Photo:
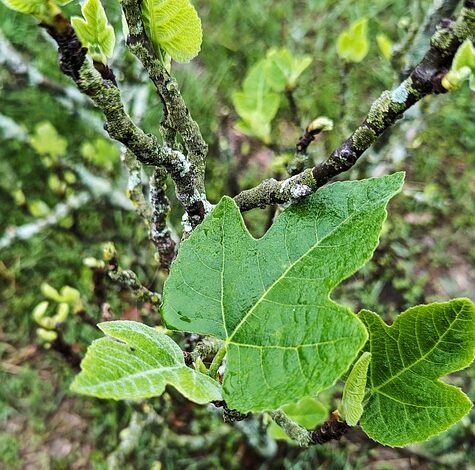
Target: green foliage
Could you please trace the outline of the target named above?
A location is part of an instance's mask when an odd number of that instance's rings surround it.
[[[292,90],[296,87],[297,81],[302,73],[308,68],[312,61],[311,56],[299,56],[293,55],[288,49],[284,48],[282,49],[272,49],[268,52],[266,60],[267,66],[268,68],[266,72],[271,86],[276,92],[281,92],[285,90]]]
[[[262,239],[253,239],[244,225],[240,212],[232,199],[225,197],[205,220],[182,245],[164,287],[163,317],[171,328],[215,336],[224,340],[228,347],[227,362],[223,385],[224,397],[230,407],[242,411],[272,410],[314,394],[330,386],[347,370],[366,340],[366,332],[359,320],[349,309],[335,303],[328,297],[333,288],[363,265],[371,256],[377,244],[382,225],[385,219],[388,200],[401,189],[404,176],[400,173],[391,176],[360,181],[333,184],[322,189],[303,202],[285,210]]]
[[[272,90],[271,83],[267,74],[268,66],[268,62],[264,59],[251,68],[244,81],[242,91],[233,93],[233,103],[241,119],[237,126],[240,130],[249,135],[253,135],[257,137],[265,143],[270,143],[271,139],[271,123],[277,113],[280,102],[280,96]]]
[[[27,205],[30,213],[33,217],[38,218],[47,216],[50,212],[50,209],[48,205],[44,201],[40,200],[31,200],[33,201],[28,201]]]
[[[100,0],[87,0],[82,6],[82,14],[84,18],[76,17],[71,17],[71,22],[83,46],[88,48],[88,52],[94,61],[107,64],[107,59],[112,57],[115,44],[115,35],[113,27],[109,24],[106,13],[102,5]]]
[[[114,321],[97,325],[108,336],[97,340],[90,346],[82,364],[82,372],[75,378],[70,390],[83,394],[103,398],[138,400],[161,395],[164,391],[167,384],[171,385],[191,401],[202,404],[221,399],[220,385],[209,377],[186,366],[182,351],[172,339],[163,333],[140,323],[128,321]]]
[[[356,426],[363,413],[363,403],[367,379],[368,370],[371,359],[371,353],[367,352],[364,352],[357,361],[353,367],[347,379],[344,387],[341,408],[342,406],[342,413],[345,420],[350,426]]]
[[[77,304],[80,300],[80,294],[78,290],[66,285],[62,287],[60,292],[56,289],[47,283],[42,283],[41,290],[44,296],[58,303]]]
[[[0,463],[6,466],[3,468],[7,468],[14,469],[19,468],[20,450],[20,443],[18,438],[12,434],[2,433],[0,436]]]
[[[57,4],[64,5],[70,2],[72,0],[1,0],[1,2],[11,9],[25,14],[30,14],[37,18],[40,21],[47,23],[51,22],[55,14],[59,12]]]
[[[9,8],[16,11],[27,14],[38,14],[44,9],[47,2],[46,0],[2,0],[3,3]]]
[[[50,157],[54,159],[65,155],[68,143],[66,139],[59,134],[50,121],[42,121],[35,126],[34,134],[30,136],[29,141],[31,145],[39,155]]]
[[[328,415],[328,408],[315,398],[307,397],[294,404],[290,404],[282,407],[282,411],[293,421],[309,430],[313,429],[318,425],[324,422]],[[268,432],[271,438],[282,440],[291,440],[279,425],[273,422],[269,425]]]
[[[46,301],[42,301],[33,309],[32,316],[35,322],[45,330],[51,330],[56,329],[58,325],[66,320],[69,314],[69,305],[65,303],[59,303],[57,307],[57,311],[55,315],[51,316],[47,316],[46,314],[50,303]]]
[[[84,142],[81,146],[80,151],[82,156],[89,161],[104,168],[109,171],[113,170],[113,166],[119,156],[119,151],[117,145],[104,139],[104,138],[99,137],[90,142]]]
[[[52,315],[47,315],[50,303],[49,301],[42,301],[36,305],[32,312],[32,317],[35,323],[40,327],[36,329],[37,338],[46,348],[50,347],[52,342],[56,340],[58,336],[56,329],[60,327],[68,318],[71,308],[74,313],[82,310],[83,306],[80,297],[79,291],[67,285],[62,287],[60,292],[50,285],[44,282],[41,286],[41,292],[47,298],[57,303],[56,309],[56,313]]]
[[[147,33],[157,53],[161,54],[161,50],[165,51],[173,60],[179,62],[188,62],[198,54],[201,48],[202,38],[202,34],[201,21],[195,9],[192,5],[189,0],[144,0],[141,4],[142,16]]]
[[[392,50],[393,44],[389,37],[386,35],[381,33],[376,36],[377,45],[383,56],[386,60],[390,60],[392,55]]]
[[[456,52],[450,71],[445,76],[442,81],[442,84],[448,91],[459,87],[464,80],[469,80],[470,90],[475,91],[475,48],[471,40],[467,39],[463,43]]]
[[[371,438],[385,445],[400,446],[422,441],[449,428],[469,412],[472,407],[471,401],[460,389],[439,380],[444,375],[463,369],[471,364],[475,355],[475,306],[469,299],[458,299],[448,302],[414,307],[399,315],[391,327],[387,326],[379,316],[369,311],[362,311],[359,316],[365,323],[370,334],[369,345],[372,356],[370,367],[369,383],[370,395],[360,422],[363,429]]]
[[[353,62],[357,63],[362,61],[366,56],[369,50],[369,45],[367,29],[368,21],[367,17],[363,17],[351,24],[349,28],[340,34],[337,41],[337,52],[340,57],[347,62]]]
[[[242,90],[233,93],[233,103],[241,120],[237,123],[236,127],[246,134],[259,138],[263,142],[267,144],[271,143],[271,123],[277,114],[280,103],[280,93],[295,89],[298,78],[308,67],[312,60],[309,56],[293,56],[288,49],[271,49],[266,57],[253,66],[248,72],[244,81]]]
[[[438,111],[415,121],[414,130],[424,121],[423,131],[408,142],[410,158],[404,159],[406,139],[388,159],[366,160],[352,172],[351,179],[383,172],[387,165],[410,170],[412,181],[418,182],[393,204],[383,241],[372,262],[341,285],[334,297],[354,306],[355,312],[363,306],[384,314],[388,322],[394,313],[417,303],[472,294],[475,257],[473,231],[473,168],[475,152],[473,101],[467,86],[451,96],[433,103]],[[403,25],[393,20],[407,14],[410,2],[362,2],[339,6],[327,1],[306,3],[270,0],[233,2],[202,0],[194,2],[203,12],[203,27],[207,38],[200,56],[198,75],[195,66],[175,69],[187,101],[211,145],[216,139],[213,132],[221,122],[221,112],[229,107],[230,90],[237,89],[247,69],[270,47],[285,45],[307,52],[318,50],[311,74],[319,79],[296,95],[302,118],[323,114],[336,118],[339,92],[339,72],[332,47],[347,15],[376,17],[381,29],[394,39],[404,40],[406,28],[414,26],[415,16]],[[93,468],[106,468],[105,457],[117,447],[120,430],[127,426],[131,408],[128,403],[75,397],[63,399],[67,383],[56,383],[56,378],[67,368],[58,354],[40,352],[19,366],[38,370],[33,374],[0,372],[0,414],[5,417],[0,426],[0,437],[16,436],[22,451],[6,460],[15,447],[10,441],[0,448],[0,460],[6,468],[47,465],[64,468],[79,466],[87,459]],[[54,227],[30,240],[15,244],[0,254],[0,304],[2,360],[9,364],[11,345],[21,354],[31,344],[31,306],[38,302],[38,288],[45,278],[55,287],[81,280],[81,290],[92,298],[90,276],[80,275],[82,257],[99,254],[98,244],[110,238],[123,241],[120,252],[124,254],[123,262],[139,270],[143,278],[160,287],[160,276],[154,276],[155,264],[135,215],[105,205],[104,199],[96,198],[84,210],[76,211],[74,232]],[[367,468],[394,458],[402,466],[423,466],[427,464],[413,455],[410,459],[362,440],[356,453],[353,446],[316,446],[304,450],[281,443],[279,454],[264,453],[256,419],[245,420],[240,428],[224,425],[220,416],[204,407],[192,407],[184,400],[165,394],[159,401],[170,407],[157,410],[165,423],[145,429],[132,457],[122,468],[150,469],[154,461],[185,467],[196,465],[198,455],[202,467],[239,469],[250,454],[256,465],[280,468],[327,466]],[[3,86],[0,101],[1,112],[29,130],[46,118],[69,140],[67,157],[79,160],[77,151],[85,140],[92,142],[96,136],[89,123],[63,108],[44,87],[24,87],[25,80],[13,81],[4,66],[0,71]],[[15,207],[8,186],[13,183],[24,190],[29,199],[45,199],[51,208],[60,201],[59,194],[46,194],[47,171],[28,144],[1,138],[0,204],[9,210],[0,211],[0,227],[9,227],[31,221],[19,189],[19,207]],[[35,23],[0,6],[1,31],[51,80],[63,80],[51,47],[47,47]],[[474,432],[474,412],[456,426],[416,448],[433,459],[435,468],[448,463],[462,468],[475,459],[475,446],[466,445],[468,435]],[[383,86],[391,87],[394,72],[388,67],[381,67],[381,54],[367,56],[364,67],[353,67],[347,119],[363,113],[362,102]],[[230,190],[226,185],[229,164],[222,154],[212,150],[208,158],[208,192],[213,202]],[[462,387],[474,399],[474,366],[462,374],[451,375],[450,381]],[[316,144],[315,155],[327,155],[345,137],[336,131]],[[139,85],[128,53],[116,65],[123,81]],[[50,450],[58,434],[72,445],[72,451],[58,463]],[[118,317],[127,311],[129,295],[123,291],[119,299],[111,288],[107,297]],[[160,116],[159,106],[148,106],[143,120],[147,132],[155,132]],[[85,324],[73,347],[84,348],[95,336],[94,330]],[[244,216],[260,228],[267,211],[256,210]],[[107,2],[108,17],[116,25],[118,2]],[[256,169],[244,184],[253,185],[268,175]],[[64,434],[61,415],[75,425],[75,436]],[[188,425],[177,435],[173,426],[177,418]],[[422,186],[432,186],[431,200],[423,199]],[[121,171],[108,176],[114,185],[120,184]],[[1,414],[5,400],[10,415]],[[294,146],[294,135],[284,145]],[[177,227],[177,209],[171,222]],[[94,303],[89,311],[98,314]]]

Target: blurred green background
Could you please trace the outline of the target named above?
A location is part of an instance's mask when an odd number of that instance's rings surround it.
[[[260,416],[227,426],[214,407],[195,407],[171,391],[146,405],[76,397],[67,390],[75,372],[59,354],[39,344],[31,311],[44,297],[39,287],[44,281],[58,289],[67,284],[79,290],[87,313],[98,321],[105,301],[117,318],[138,319],[153,325],[159,320],[152,310],[105,280],[100,290],[91,270],[83,264],[84,257],[100,257],[103,242],[115,241],[122,266],[134,269],[146,285],[159,291],[163,280],[144,226],[126,201],[126,175],[119,158],[119,147],[109,143],[102,129],[101,116],[73,90],[73,84],[59,73],[54,45],[29,17],[9,11],[0,3],[0,468],[57,469],[200,469],[217,468],[336,469],[475,468],[475,416],[473,412],[450,431],[423,444],[400,450],[381,447],[356,430],[340,441],[304,450],[266,435],[267,421]],[[398,81],[398,62],[386,59],[377,44],[376,37],[384,33],[397,50],[420,25],[432,1],[386,0],[359,1],[299,0],[200,0],[195,2],[203,22],[204,40],[201,54],[190,64],[173,66],[184,96],[210,147],[207,175],[208,195],[214,204],[224,194],[232,194],[271,176],[284,177],[286,160],[307,122],[322,114],[334,120],[335,128],[309,147],[317,163],[345,138],[347,132],[363,119],[374,99]],[[376,145],[344,179],[353,179],[405,170],[407,174],[404,192],[391,202],[387,223],[374,259],[337,289],[332,297],[356,310],[365,307],[381,314],[387,320],[412,305],[463,296],[475,298],[475,126],[473,96],[467,86],[447,95],[427,98]],[[299,112],[300,127],[293,122],[290,104],[283,98],[267,145],[239,131],[232,96],[239,89],[248,70],[272,48],[287,48],[295,55],[309,55],[313,62],[300,78],[294,96]],[[113,63],[129,112],[149,132],[157,132],[161,113],[160,103],[146,77],[122,42],[118,2],[103,2],[119,38]],[[361,63],[345,65],[336,52],[337,36],[354,21],[365,15],[369,20],[369,53]],[[72,315],[65,323],[64,338],[80,355],[99,333]],[[252,233],[262,235],[271,216],[268,210],[254,210],[245,216]],[[448,378],[475,399],[474,368]],[[39,233],[24,240],[13,236],[16,226],[35,225]],[[56,222],[41,228],[42,221],[54,215],[62,203],[76,206],[59,215]],[[330,410],[335,408],[340,393],[338,386],[334,394],[323,397]],[[179,234],[181,211],[175,203],[171,220]],[[80,13],[77,1],[64,8],[68,15]]]

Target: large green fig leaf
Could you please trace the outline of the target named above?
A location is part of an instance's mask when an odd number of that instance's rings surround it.
[[[202,32],[201,21],[195,9],[192,5],[189,0],[143,0],[141,4],[142,16],[147,33],[154,47],[157,52],[162,49],[171,56],[172,59],[178,62],[188,62],[196,56],[200,51],[202,40]]]
[[[232,199],[225,197],[183,244],[164,287],[163,316],[170,328],[214,336],[223,339],[228,348],[223,392],[229,407],[242,411],[274,410],[331,386],[349,367],[366,340],[367,334],[361,321],[347,308],[332,301],[328,296],[334,287],[357,270],[373,255],[386,214],[385,208],[389,199],[401,189],[404,175],[400,173],[390,176],[354,182],[336,183],[323,188],[302,202],[286,209],[263,238],[256,240],[247,231],[238,208]],[[302,185],[302,192],[309,189]]]
[[[202,404],[221,399],[220,384],[209,377],[185,366],[183,352],[171,338],[146,325],[131,321],[113,321],[97,325],[108,336],[92,342],[81,365],[82,371],[76,377],[70,388],[75,392],[100,398],[138,400],[161,395],[167,384],[171,385],[191,401]]]
[[[459,388],[440,381],[440,377],[467,367],[473,361],[475,354],[475,306],[469,299],[457,299],[449,302],[418,306],[410,309],[398,316],[391,327],[387,326],[377,314],[364,310],[359,316],[367,326],[370,336],[371,361],[369,379],[370,396],[360,422],[363,429],[372,439],[389,446],[402,446],[422,441],[449,428],[469,412],[473,404]]]

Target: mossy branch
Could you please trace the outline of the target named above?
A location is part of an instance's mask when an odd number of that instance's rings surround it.
[[[473,40],[475,33],[475,0],[466,0],[457,21],[444,21],[432,37],[431,46],[420,63],[404,81],[393,91],[384,91],[374,103],[364,121],[342,145],[338,148],[322,163],[297,175],[282,181],[271,179],[264,181],[254,188],[242,192],[234,198],[241,210],[245,211],[258,207],[265,207],[269,205],[295,202],[314,192],[334,177],[350,169],[370,146],[411,107],[427,95],[447,92],[440,83],[449,70],[456,51],[462,42],[469,37]]]
[[[178,84],[174,78],[169,74],[161,60],[155,53],[145,31],[141,15],[140,4],[139,0],[122,0],[121,3],[128,26],[129,32],[127,39],[127,44],[131,52],[139,59],[153,83],[162,102],[164,114],[161,125],[164,139],[170,147],[174,148],[177,131],[181,135],[186,151],[187,157],[190,163],[190,172],[194,178],[194,184],[201,198],[197,203],[202,208],[189,221],[193,227],[200,223],[212,207],[206,200],[204,177],[206,159],[208,147],[201,134],[199,126],[193,119],[181,95]]]
[[[165,188],[166,178],[166,173],[161,169],[157,167],[150,181],[150,199],[152,210],[150,232],[150,238],[157,248],[160,261],[160,265],[167,273],[175,256],[175,250],[176,244],[172,237],[171,232],[167,225],[167,220],[170,209],[170,202],[166,194]]]
[[[87,50],[83,47],[69,21],[63,14],[58,14],[52,24],[42,25],[58,45],[60,57],[60,66],[63,73],[72,78],[81,92],[89,97],[93,102],[103,113],[106,119],[105,127],[110,137],[122,143],[144,164],[164,167],[174,180],[178,199],[184,207],[193,226],[200,222],[209,209],[203,190],[197,182],[196,174],[188,158],[181,152],[166,145],[160,145],[156,137],[145,133],[135,125],[125,110],[112,70],[107,67],[98,70],[86,57]]]
[[[308,430],[292,420],[283,412],[279,410],[269,413],[272,418],[284,431],[289,437],[295,441],[302,447],[308,447],[312,445],[319,445],[324,444],[332,440],[339,440],[351,427],[341,420],[337,412],[333,412],[328,420],[320,426],[314,430]]]

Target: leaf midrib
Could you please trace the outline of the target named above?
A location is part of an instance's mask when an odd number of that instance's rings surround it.
[[[249,317],[257,307],[265,298],[268,294],[287,274],[290,270],[304,258],[307,256],[325,240],[335,233],[340,228],[362,212],[370,208],[370,204],[368,203],[354,212],[345,219],[326,235],[322,238],[317,240],[318,241],[293,263],[291,263],[287,269],[268,287],[258,300],[244,316],[234,330],[231,335],[227,337],[226,342],[227,344],[231,343],[233,338]],[[383,199],[382,204],[374,207],[376,209],[383,207],[387,199]]]

